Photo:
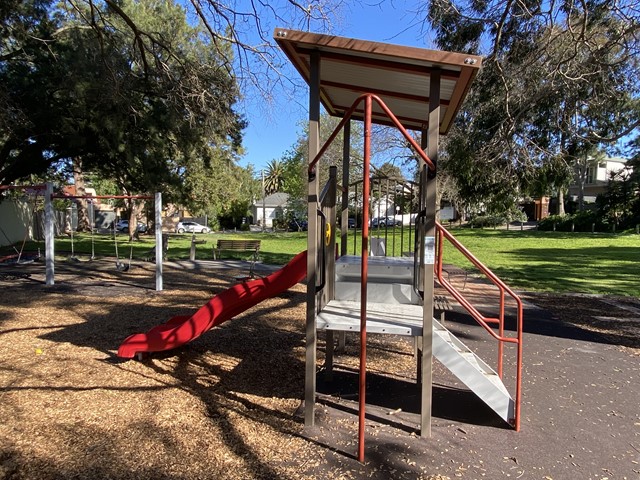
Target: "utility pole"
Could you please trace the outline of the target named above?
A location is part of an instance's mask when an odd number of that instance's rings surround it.
[[[266,218],[266,210],[265,201],[266,193],[265,188],[264,169],[261,170],[262,180],[262,192],[263,196],[262,201],[262,232],[266,231],[265,230]]]

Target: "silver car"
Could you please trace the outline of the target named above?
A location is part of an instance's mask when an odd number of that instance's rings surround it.
[[[183,233],[187,232],[194,233],[203,233],[205,234],[210,232],[210,229],[206,226],[200,224],[196,222],[188,221],[178,222],[176,229],[176,233]]]

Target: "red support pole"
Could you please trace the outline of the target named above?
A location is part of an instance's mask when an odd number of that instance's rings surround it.
[[[37,191],[43,191],[47,188],[46,187],[45,185],[34,185],[30,186],[26,185],[0,185],[0,191],[3,190],[14,190]]]
[[[370,169],[371,127],[372,99],[368,94],[365,99],[364,138],[363,194],[363,211],[362,244],[361,283],[361,307],[360,330],[360,359],[359,382],[359,419],[358,442],[358,460],[364,463],[365,433],[366,405],[366,331],[367,305],[367,280],[368,268],[369,214],[368,210],[370,191],[369,179]]]
[[[71,195],[57,194],[53,194],[51,198],[62,199],[138,199],[153,200],[154,198],[153,196],[145,195],[87,195],[83,196]]]

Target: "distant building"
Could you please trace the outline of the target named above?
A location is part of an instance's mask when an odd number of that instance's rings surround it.
[[[579,201],[581,187],[583,192],[583,198],[585,203],[594,203],[598,195],[606,192],[609,179],[612,172],[619,172],[625,168],[627,160],[623,158],[615,157],[600,159],[590,158],[586,163],[577,165],[575,175],[574,181],[570,186],[568,190],[569,199],[573,201]]]
[[[271,228],[275,219],[284,217],[289,199],[288,193],[276,192],[265,197],[255,200],[251,208],[251,213],[256,224]]]

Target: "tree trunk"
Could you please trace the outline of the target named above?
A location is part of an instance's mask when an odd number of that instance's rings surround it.
[[[559,188],[558,191],[557,195],[558,203],[558,215],[565,215],[564,200],[564,192],[563,188]]]
[[[138,240],[140,239],[137,224],[138,223],[137,219],[139,215],[142,210],[142,206],[139,202],[134,199],[127,199],[127,204],[129,215],[129,241]]]
[[[76,195],[81,196],[86,196],[86,191],[83,171],[82,160],[78,157],[73,157],[73,175],[76,192]],[[77,206],[78,220],[77,231],[87,231],[91,229],[87,203],[87,199],[76,199],[75,202]]]
[[[579,188],[578,193],[578,211],[584,211],[584,191],[589,169],[588,161],[588,157],[583,158],[579,159],[576,164],[577,176],[577,183]]]

